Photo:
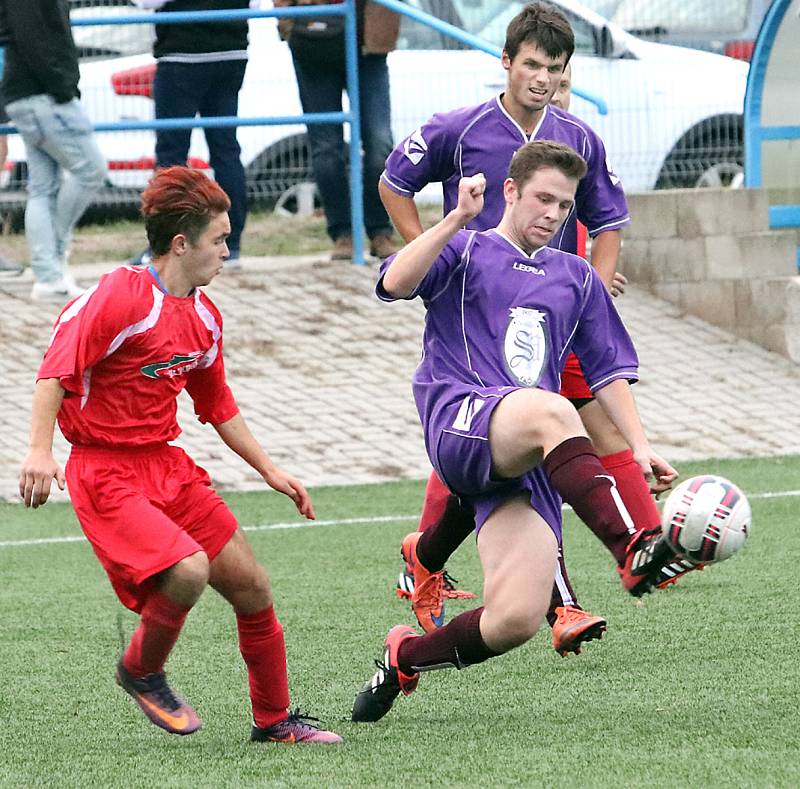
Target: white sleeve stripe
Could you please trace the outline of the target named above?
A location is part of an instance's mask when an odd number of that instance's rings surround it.
[[[198,365],[198,369],[205,369],[211,366],[216,359],[219,351],[218,342],[221,336],[221,329],[214,316],[201,301],[201,291],[198,289],[195,294],[194,302],[196,311],[198,315],[212,335],[213,343],[211,347],[204,355]]]
[[[412,191],[400,186],[390,179],[385,170],[381,175],[380,180],[384,182],[389,188],[396,192],[405,196],[414,196],[415,192]]]
[[[152,289],[154,300],[153,305],[148,315],[144,318],[136,323],[130,325],[119,332],[109,346],[103,358],[106,358],[116,351],[123,343],[127,339],[132,336],[145,332],[154,326],[158,321],[163,303],[164,293],[153,284]]]
[[[51,346],[60,327],[67,322],[79,314],[99,285],[95,285],[88,289],[70,305],[70,307],[62,313],[52,333],[48,344],[48,348]]]
[[[632,368],[630,369],[626,369],[618,370],[610,374],[598,381],[590,383],[587,380],[587,384],[592,392],[602,388],[613,381],[621,378],[629,380],[639,380],[638,370]]]
[[[630,216],[626,215],[625,217],[607,223],[596,228],[586,229],[590,236],[595,236],[601,232],[623,226],[631,222]]]

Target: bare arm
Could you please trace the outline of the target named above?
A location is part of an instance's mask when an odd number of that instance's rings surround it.
[[[381,200],[392,222],[404,241],[408,243],[422,234],[423,230],[417,208],[413,198],[398,194],[385,185],[383,181],[379,181],[378,189]]]
[[[618,429],[630,447],[634,456],[650,486],[652,493],[661,493],[669,488],[678,475],[677,471],[665,460],[655,453],[650,446],[639,417],[630,384],[626,381],[618,379],[595,392],[595,396],[601,406]]]
[[[612,292],[614,288],[614,276],[618,262],[621,248],[621,235],[619,230],[611,230],[600,233],[593,238],[591,248],[591,264],[597,271],[608,291]]]
[[[46,503],[50,494],[53,478],[62,491],[65,487],[65,479],[64,472],[54,459],[52,451],[53,438],[57,415],[64,398],[64,390],[59,379],[40,379],[36,385],[33,398],[29,449],[21,467],[19,479],[19,492],[26,506],[36,508]]]
[[[387,269],[383,277],[383,287],[388,294],[396,298],[406,298],[418,287],[449,240],[466,224],[482,210],[486,182],[482,173],[460,179],[458,205],[438,223],[412,241],[398,253]]]
[[[315,519],[315,512],[309,495],[301,482],[275,465],[253,435],[240,413],[225,422],[213,426],[225,444],[260,474],[267,484],[275,490],[284,494],[293,500],[300,514],[311,520]]]

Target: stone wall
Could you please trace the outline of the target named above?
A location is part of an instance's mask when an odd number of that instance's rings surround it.
[[[765,191],[752,189],[699,189],[659,191],[629,196],[632,225],[625,230],[620,268],[630,280],[689,313],[800,363],[800,279],[797,268],[798,233],[793,230],[769,230],[767,197]]]

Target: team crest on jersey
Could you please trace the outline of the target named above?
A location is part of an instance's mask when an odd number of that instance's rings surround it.
[[[185,374],[194,369],[198,366],[204,354],[200,351],[195,351],[188,354],[174,354],[169,361],[159,362],[143,366],[140,370],[143,375],[150,378],[157,379],[173,378]]]
[[[504,354],[507,370],[522,386],[535,387],[539,382],[547,353],[546,337],[542,324],[546,318],[545,313],[531,308],[518,307],[510,309],[510,321],[506,331],[504,342]]]
[[[405,141],[403,147],[404,155],[410,160],[413,165],[417,165],[425,155],[428,149],[427,144],[422,135],[421,129],[416,129]]]

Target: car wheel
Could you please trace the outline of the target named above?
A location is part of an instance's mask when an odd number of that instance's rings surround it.
[[[727,116],[709,120],[687,132],[675,146],[665,161],[656,183],[656,189],[675,188],[701,188],[708,187],[735,188],[741,186],[743,181],[743,133],[741,116]]]
[[[701,174],[694,186],[697,188],[739,188],[743,186],[743,179],[744,173],[742,165],[735,161],[733,162],[726,161],[713,164]]]
[[[296,185],[314,181],[306,135],[298,134],[278,141],[260,154],[251,162],[246,171],[248,197],[251,202],[273,204]]]

